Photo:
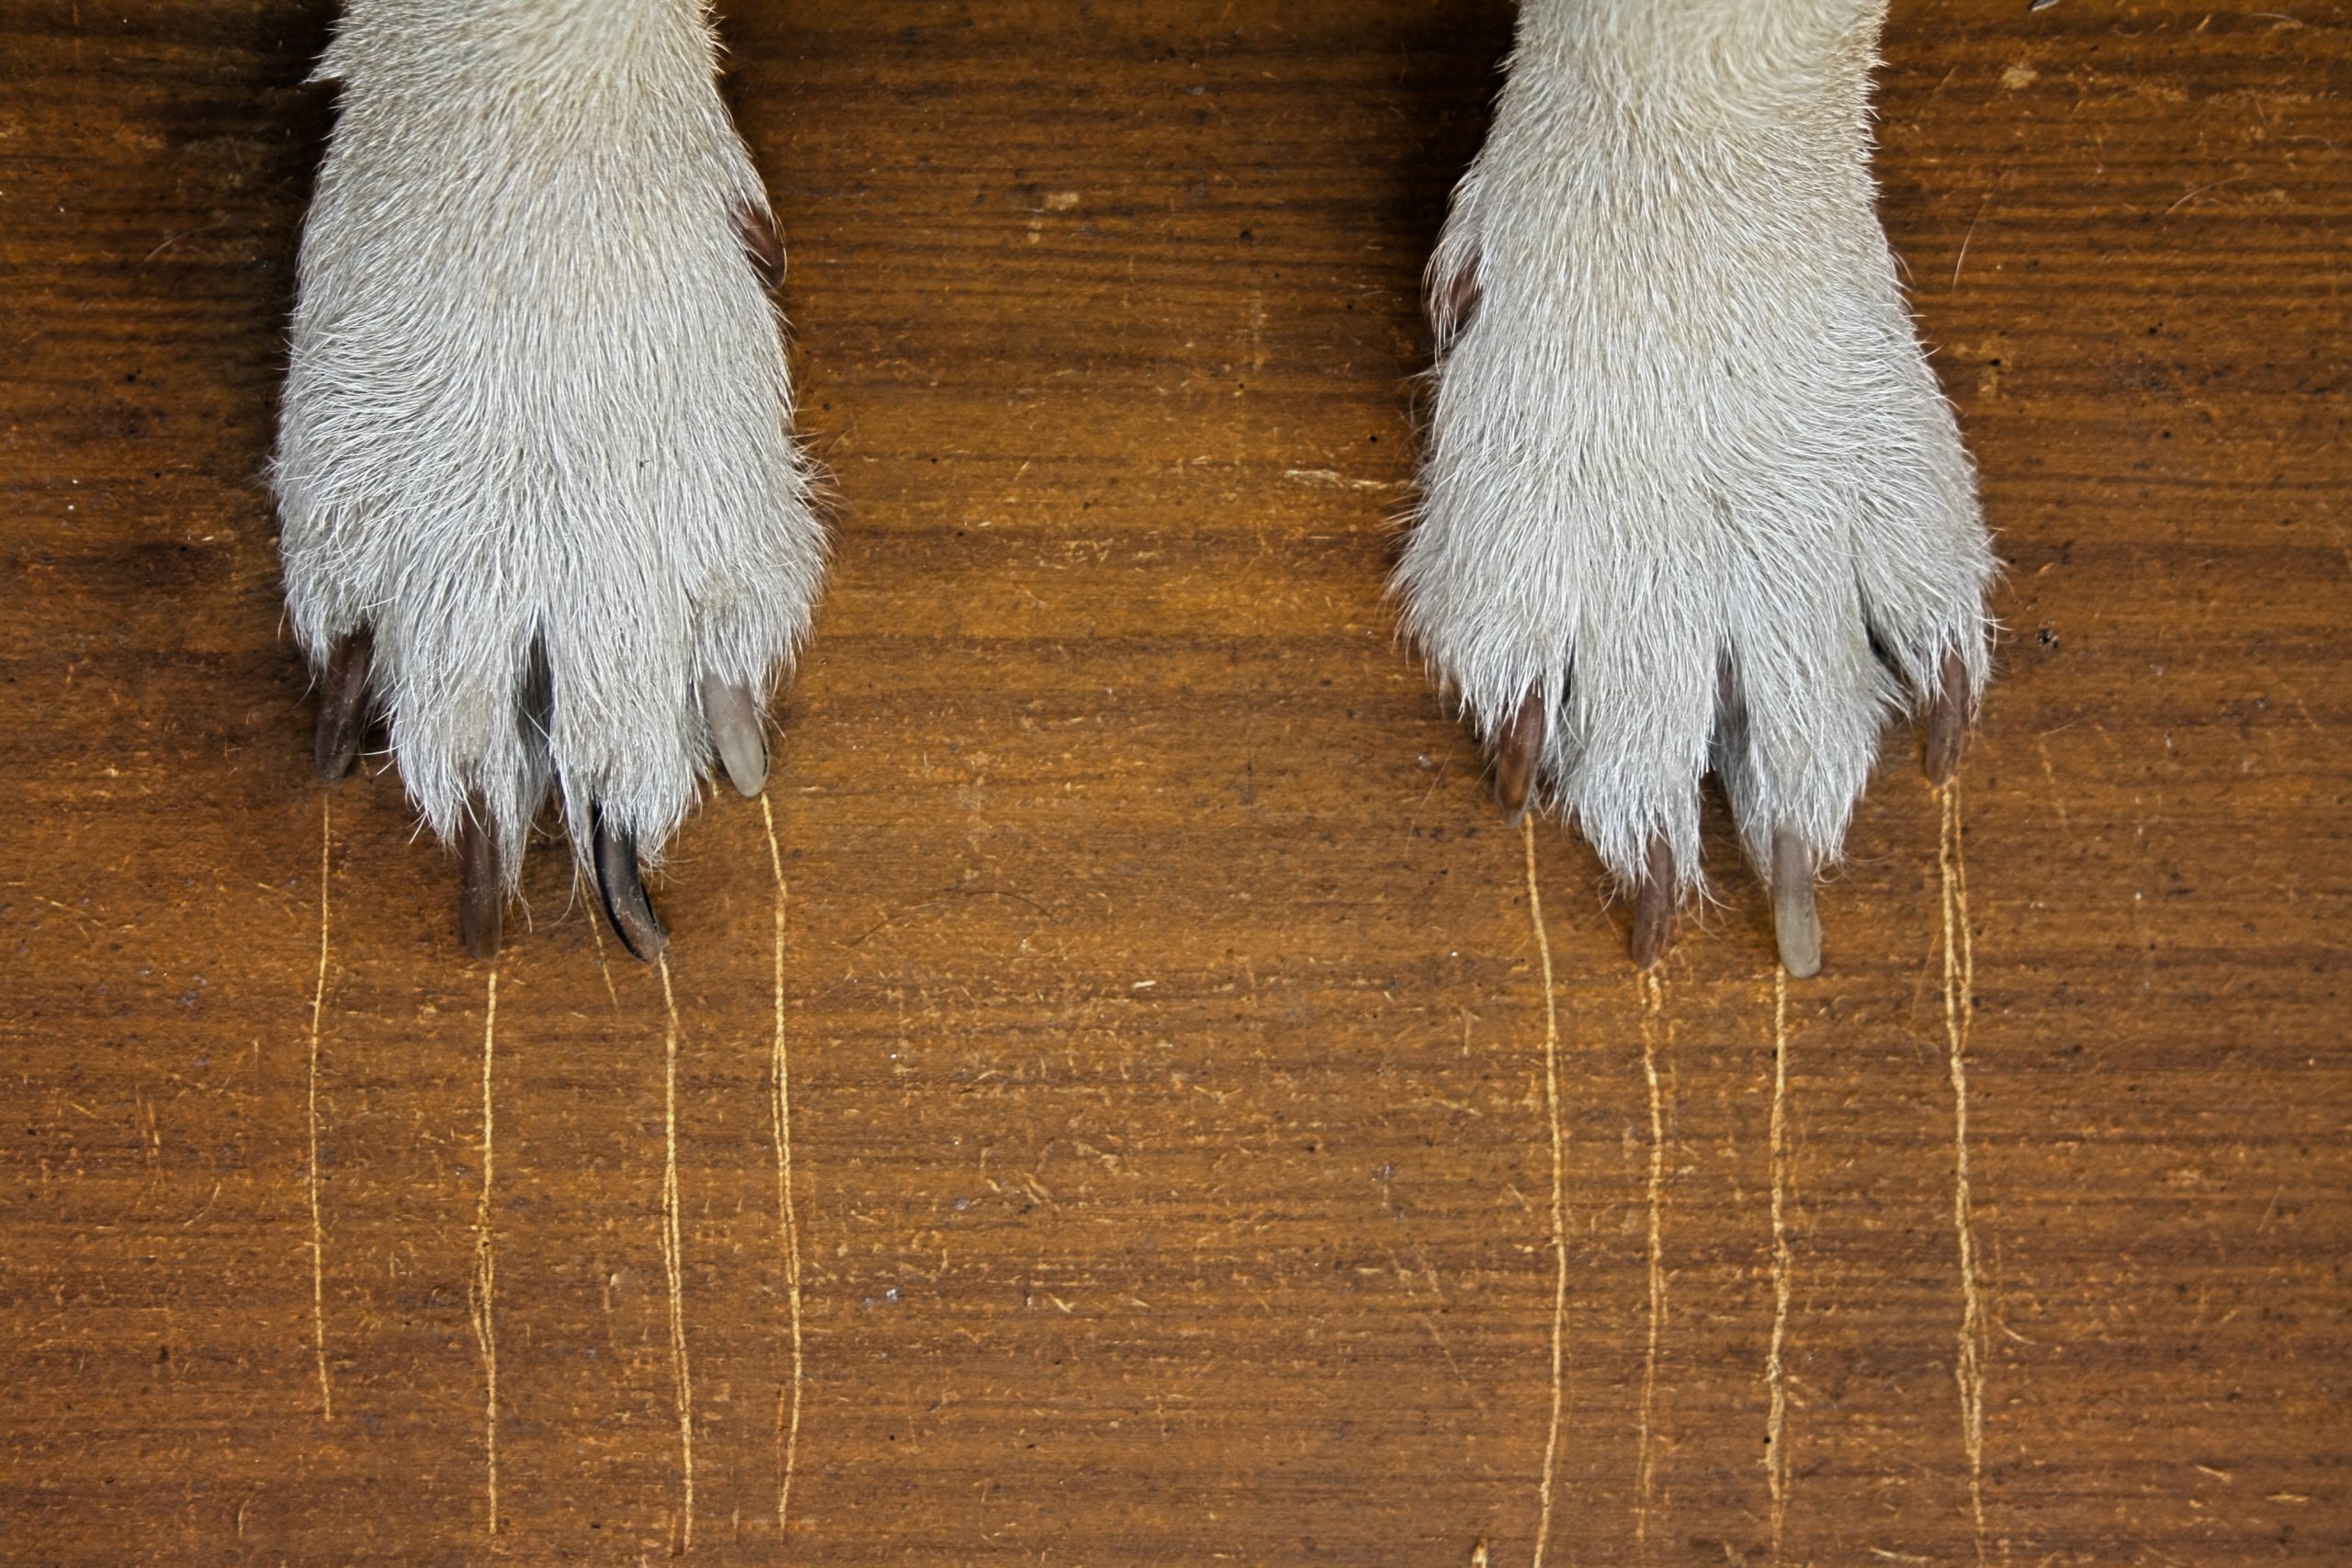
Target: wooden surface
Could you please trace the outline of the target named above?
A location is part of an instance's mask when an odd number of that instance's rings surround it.
[[[1442,1564],[1610,1563],[2339,1563],[2352,1559],[2345,937],[2352,906],[2352,537],[2346,521],[2346,12],[2323,3],[1898,6],[1883,100],[1886,217],[1975,454],[2005,558],[2003,670],[1951,824],[1897,737],[1825,899],[1829,968],[1777,1003],[1764,907],[1713,823],[1720,903],[1645,997],[1587,852],[1549,824],[1531,839],[1553,981],[1556,1119],[1526,842],[1490,814],[1476,752],[1396,641],[1381,587],[1409,469],[1416,280],[1450,183],[1476,145],[1510,17],[1499,4],[735,6],[730,93],[785,219],[806,427],[840,492],[838,567],[789,703],[769,800],[790,900],[783,936],[760,807],[725,798],[695,818],[664,887],[673,995],[596,933],[545,848],[496,982],[454,946],[454,874],[383,774],[325,792],[310,777],[306,679],[285,632],[263,487],[294,244],[327,106],[300,83],[327,26],[320,6],[14,0],[0,16],[0,1057],[8,1105],[0,1216],[0,1556],[25,1562],[634,1560],[687,1547],[698,1557],[757,1562]],[[773,1068],[778,1006],[790,1092],[791,1225],[781,1214]],[[1566,1270],[1555,1275],[1555,1131]]]

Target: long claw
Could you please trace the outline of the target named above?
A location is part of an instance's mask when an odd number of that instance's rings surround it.
[[[1940,667],[1938,691],[1932,698],[1928,714],[1924,769],[1930,783],[1939,786],[1949,782],[1957,769],[1968,739],[1970,714],[1967,671],[1959,651],[1947,652]]]
[[[314,766],[320,777],[330,784],[340,781],[352,768],[366,728],[368,690],[372,660],[372,634],[364,626],[340,637],[330,651],[314,735]]]
[[[1496,798],[1507,819],[1515,825],[1523,813],[1546,738],[1546,716],[1538,690],[1530,689],[1514,715],[1505,723],[1498,736],[1496,752]]]
[[[700,682],[700,696],[718,754],[735,789],[745,798],[756,797],[763,788],[768,766],[767,749],[753,700],[748,689],[705,675]]]
[[[772,291],[781,287],[785,273],[785,250],[773,216],[747,201],[738,205],[735,213],[737,231],[749,261],[764,287]]]
[[[1774,829],[1771,843],[1770,889],[1776,941],[1781,964],[1790,976],[1800,978],[1815,976],[1820,969],[1822,933],[1815,900],[1813,852],[1794,829],[1784,827]]]
[[[503,917],[503,880],[495,838],[481,796],[478,792],[469,795],[458,826],[458,847],[460,867],[459,934],[468,953],[479,961],[493,960],[501,950]]]
[[[591,805],[594,862],[602,902],[616,934],[632,955],[649,964],[661,957],[669,939],[646,894],[640,876],[633,836],[608,828],[600,807]]]
[[[1633,962],[1639,969],[1649,969],[1664,958],[1671,944],[1674,922],[1674,868],[1671,850],[1663,836],[1652,837],[1647,848],[1644,871],[1635,889],[1630,947]]]

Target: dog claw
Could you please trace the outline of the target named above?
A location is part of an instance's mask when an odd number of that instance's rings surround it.
[[[1656,836],[1648,843],[1644,870],[1634,890],[1633,924],[1630,943],[1631,956],[1637,968],[1649,969],[1661,961],[1670,948],[1674,924],[1674,868],[1671,850],[1663,836]]]
[[[489,961],[497,958],[502,942],[503,881],[495,840],[481,795],[470,794],[458,829],[458,849],[460,864],[459,935],[469,953],[477,960]]]
[[[1515,824],[1523,813],[1547,735],[1545,716],[1539,692],[1530,689],[1514,715],[1506,722],[1498,735],[1496,750],[1496,798],[1508,821]]]
[[[319,776],[329,784],[340,781],[353,767],[366,727],[368,689],[372,661],[372,635],[364,626],[337,639],[328,659],[314,736],[314,766]]]
[[[1479,257],[1474,253],[1448,276],[1430,276],[1424,303],[1432,335],[1440,353],[1448,348],[1470,324],[1482,297]]]
[[[1815,975],[1820,968],[1822,934],[1815,897],[1813,852],[1795,830],[1784,827],[1774,829],[1771,841],[1770,890],[1776,942],[1781,964],[1790,976],[1802,978]]]
[[[706,675],[700,682],[700,695],[716,750],[733,787],[745,798],[756,797],[763,788],[768,766],[768,753],[756,706],[748,689]]]
[[[1940,667],[1938,690],[1931,700],[1928,715],[1924,766],[1928,782],[1939,786],[1949,783],[1956,771],[1967,742],[1971,716],[1966,668],[1958,650],[1947,652]]]
[[[780,287],[784,279],[786,260],[783,243],[773,216],[746,201],[736,208],[735,216],[737,231],[748,260],[765,288],[772,292]]]
[[[591,806],[594,863],[604,908],[615,932],[632,955],[649,964],[661,957],[669,940],[642,885],[633,836],[614,830],[606,825],[600,807]]]

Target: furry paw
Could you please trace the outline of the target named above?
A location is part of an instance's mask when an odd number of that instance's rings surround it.
[[[389,718],[390,747],[410,795],[462,861],[461,935],[477,956],[497,951],[502,901],[518,875],[529,827],[550,791],[627,945],[650,960],[667,941],[638,872],[684,818],[715,750],[738,789],[756,794],[764,777],[763,697],[806,633],[824,557],[806,468],[791,437],[781,325],[767,292],[783,264],[764,193],[715,89],[713,42],[694,6],[523,7],[492,2],[467,9],[385,3],[355,6],[319,70],[344,96],[303,237],[290,356],[274,468],[288,599],[296,637],[324,679],[316,761],[331,780],[348,770],[373,704]]]
[[[1862,4],[1760,7],[1708,0],[1688,8],[1532,0],[1488,142],[1462,183],[1430,267],[1430,309],[1439,344],[1419,512],[1395,580],[1408,629],[1496,751],[1498,795],[1514,815],[1532,798],[1574,820],[1634,899],[1634,955],[1645,965],[1664,953],[1676,905],[1699,889],[1699,787],[1711,766],[1724,783],[1748,856],[1771,887],[1782,962],[1801,976],[1819,966],[1814,876],[1837,853],[1889,716],[1906,705],[1928,716],[1930,775],[1949,774],[1988,673],[1991,551],[1956,426],[1914,335],[1872,203],[1863,113],[1875,18]]]

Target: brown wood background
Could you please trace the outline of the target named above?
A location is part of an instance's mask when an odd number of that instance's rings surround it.
[[[2352,904],[2352,525],[2346,524],[2347,11],[2324,2],[1899,5],[1883,97],[1886,217],[1975,453],[2005,557],[2003,673],[1958,797],[1959,854],[1898,737],[1824,900],[1830,967],[1786,991],[1780,1092],[1767,917],[1717,824],[1721,903],[1644,998],[1588,852],[1552,825],[1532,836],[1555,984],[1567,1292],[1556,1318],[1545,997],[1521,839],[1487,807],[1479,758],[1396,640],[1381,589],[1409,468],[1418,273],[1451,182],[1476,143],[1510,19],[1498,3],[735,4],[730,93],[786,220],[806,428],[839,488],[839,565],[787,707],[770,800],[790,897],[781,959],[795,1226],[780,1218],[772,1079],[775,897],[760,807],[723,798],[694,820],[661,897],[673,931],[675,1253],[664,1251],[666,1013],[660,979],[598,942],[557,852],[532,863],[533,914],[496,974],[490,1201],[483,1205],[486,973],[454,945],[454,874],[383,775],[325,792],[310,776],[306,678],[285,634],[263,487],[296,234],[327,107],[301,80],[327,27],[313,0],[7,0],[0,12],[0,1556],[25,1562],[633,1560],[686,1547],[678,1346],[690,1371],[694,1555],[755,1562],[1528,1564],[1549,1508],[1547,1562],[2338,1563],[2352,1560],[2345,938]],[[1963,1049],[1969,1213],[1957,1214],[1955,1040]]]

